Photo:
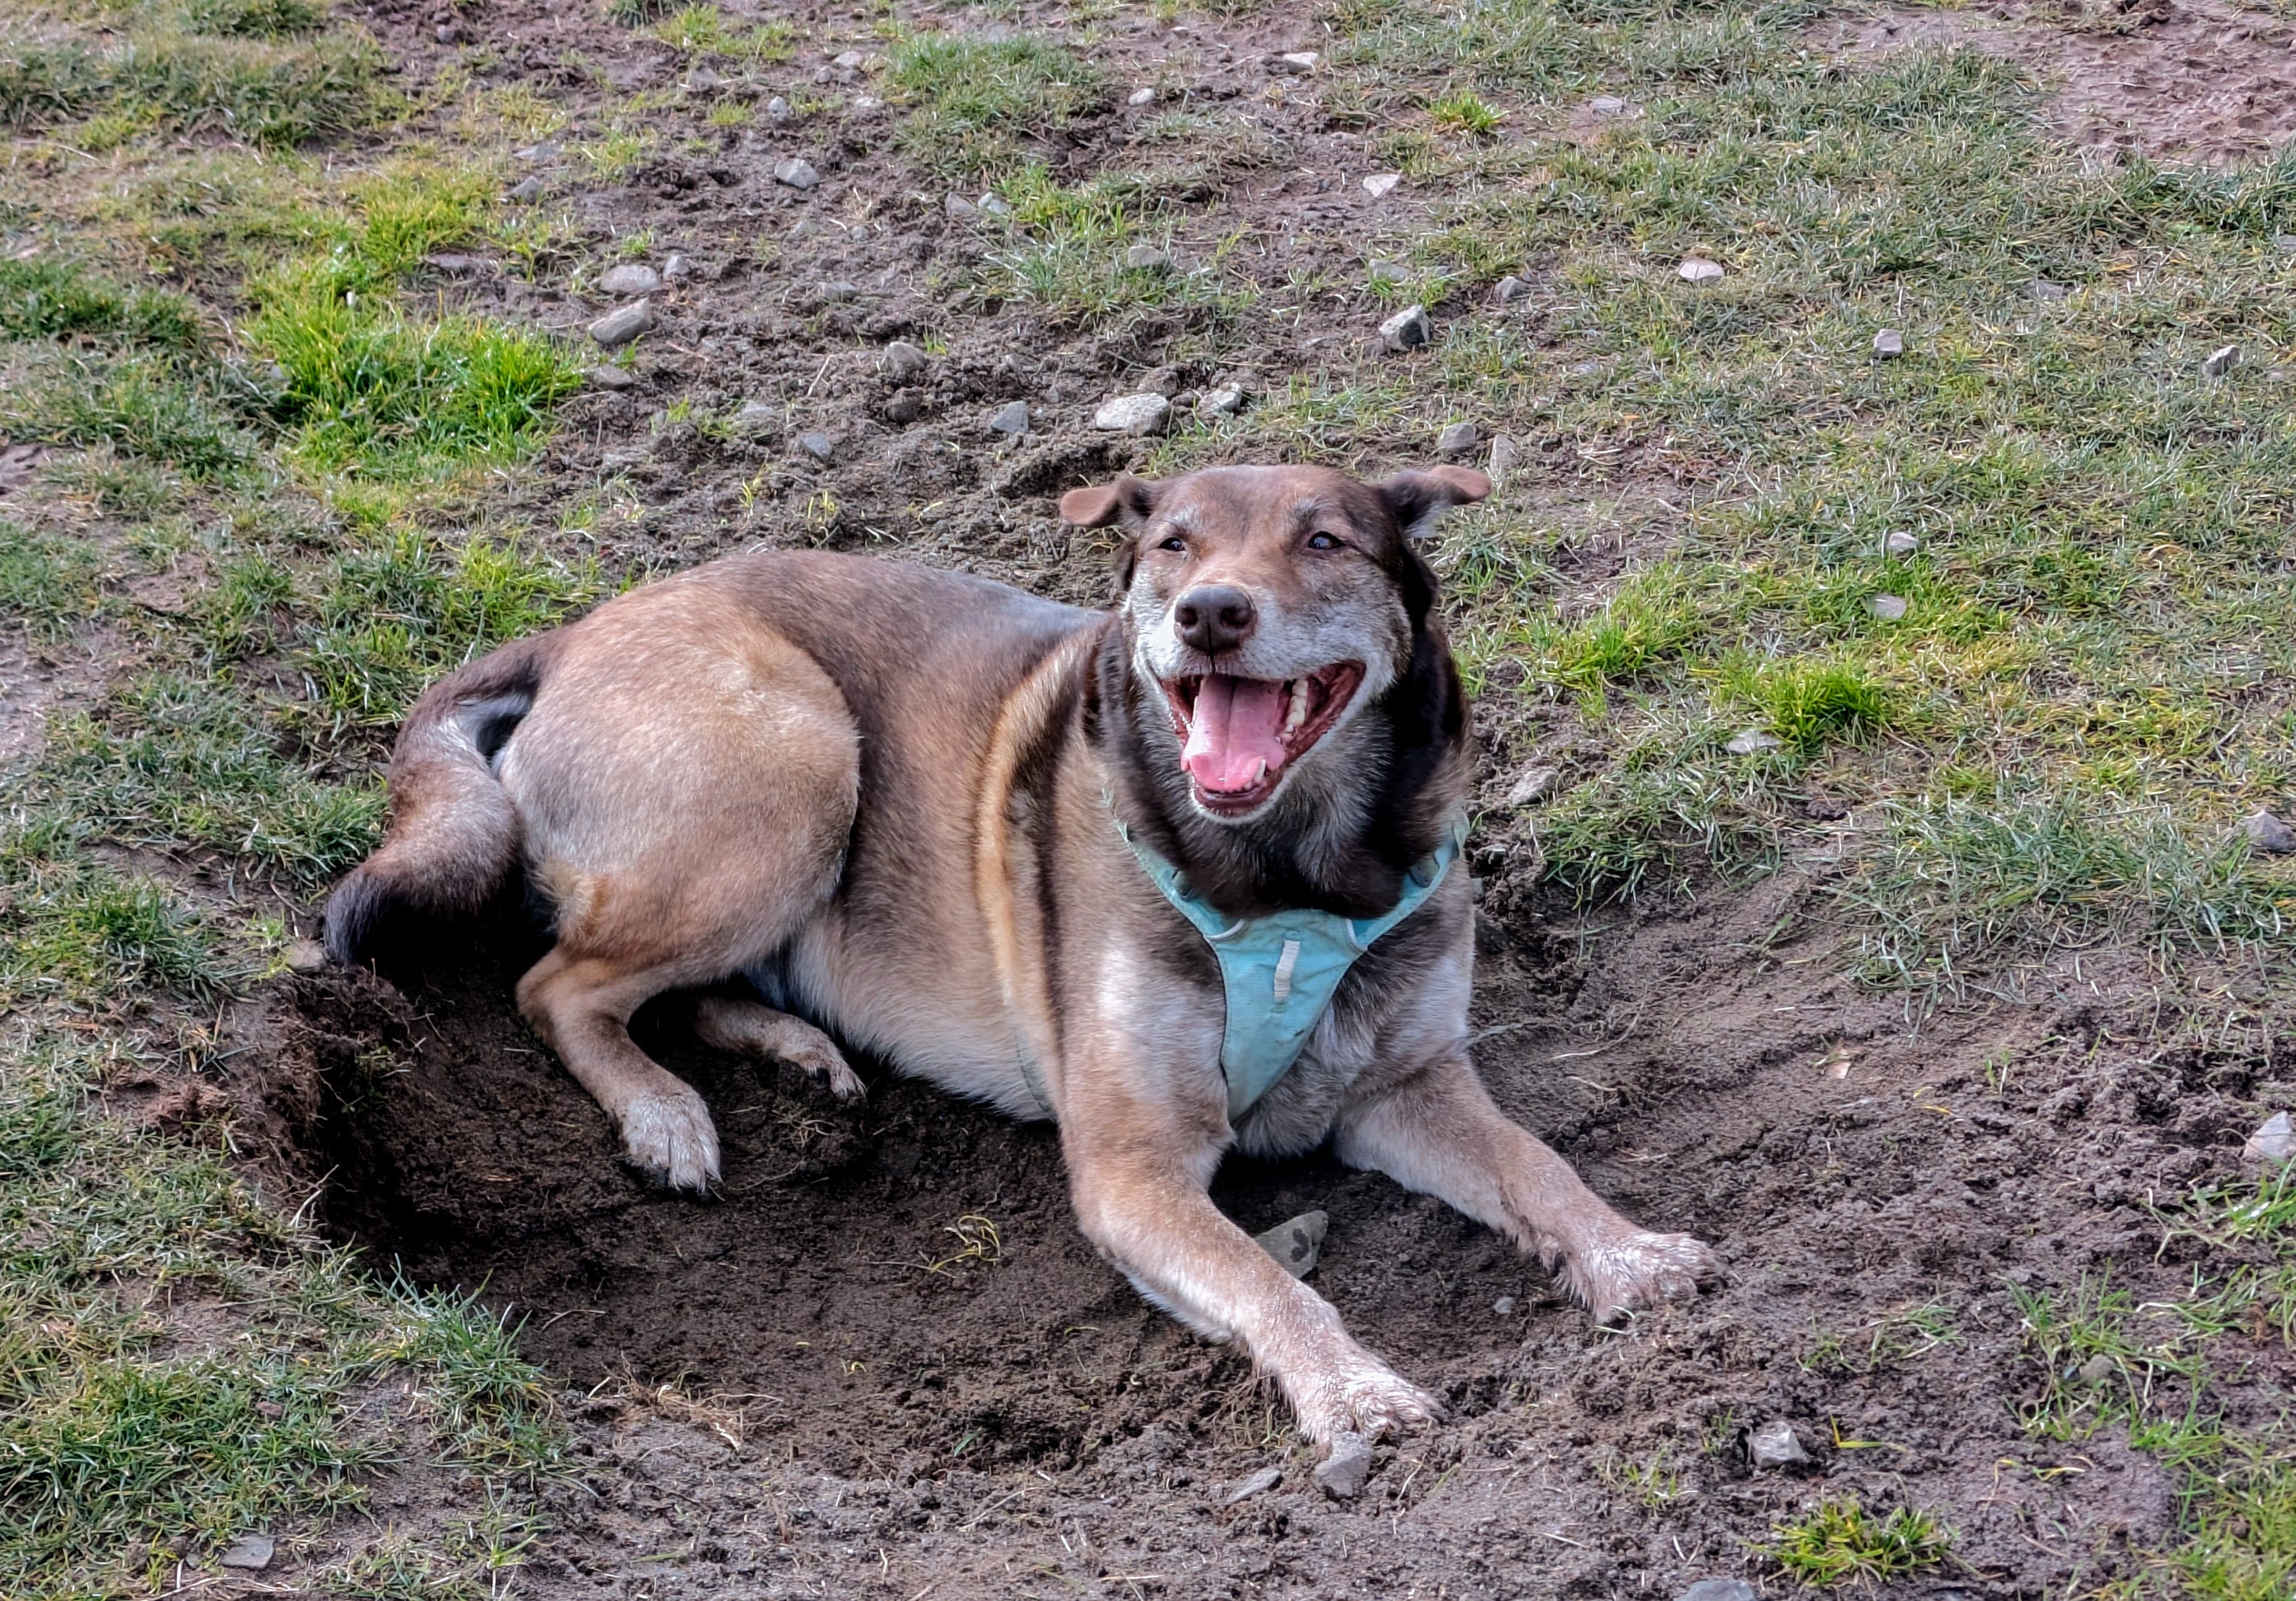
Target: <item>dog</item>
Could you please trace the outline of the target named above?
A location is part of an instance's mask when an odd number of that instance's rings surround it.
[[[1147,1298],[1211,1339],[1241,1341],[1315,1441],[1390,1433],[1434,1418],[1436,1401],[1349,1336],[1334,1310],[1212,1205],[1207,1186],[1225,1151],[1295,1155],[1330,1141],[1341,1159],[1435,1197],[1516,1241],[1603,1320],[1693,1294],[1715,1262],[1694,1238],[1644,1230],[1596,1197],[1558,1156],[1498,1112],[1469,1062],[1472,893],[1458,854],[1471,767],[1468,707],[1418,542],[1446,509],[1488,494],[1483,474],[1447,466],[1365,483],[1326,469],[1214,468],[1160,482],[1128,476],[1062,496],[1068,523],[1121,529],[1111,609],[1084,611],[975,577],[882,559],[799,551],[739,553],[624,593],[566,627],[505,646],[432,686],[410,712],[389,768],[393,814],[383,843],[332,894],[325,918],[332,956],[357,962],[403,917],[473,912],[519,866],[552,912],[555,943],[516,985],[521,1012],[618,1126],[629,1163],[675,1189],[703,1190],[719,1175],[719,1143],[701,1098],[633,1044],[627,1020],[664,991],[699,990],[694,1028],[712,1046],[796,1064],[847,1099],[865,1092],[837,1041],[1018,1118],[1055,1120],[1081,1229]]]

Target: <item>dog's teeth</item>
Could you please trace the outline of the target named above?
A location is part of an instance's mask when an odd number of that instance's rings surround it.
[[[1254,765],[1254,771],[1250,783],[1254,787],[1265,780],[1268,771],[1265,759],[1256,759]]]
[[[1287,735],[1298,731],[1307,720],[1308,709],[1308,687],[1307,679],[1292,681],[1289,708],[1283,731]]]

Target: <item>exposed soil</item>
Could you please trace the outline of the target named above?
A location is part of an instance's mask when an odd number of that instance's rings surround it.
[[[1072,1227],[1054,1140],[876,1072],[863,1110],[689,1043],[668,1002],[641,1036],[707,1095],[725,1139],[724,1192],[705,1204],[651,1193],[619,1167],[604,1117],[512,1016],[507,996],[533,939],[508,917],[409,973],[298,976],[235,1018],[239,1148],[274,1171],[316,1180],[327,1225],[422,1280],[474,1288],[524,1320],[523,1348],[571,1386],[579,1477],[517,1586],[530,1596],[1395,1595],[1635,1597],[1761,1568],[1745,1542],[1824,1495],[1931,1509],[1959,1531],[1956,1561],[1894,1594],[2061,1595],[2174,1538],[2173,1481],[2152,1460],[2101,1441],[2052,1447],[2020,1432],[2013,1406],[2033,1385],[2008,1285],[2183,1285],[2189,1269],[2143,1204],[2234,1165],[2264,1100],[2296,1093],[2267,1026],[2169,1050],[2139,965],[2071,967],[2035,981],[2036,1000],[1920,1016],[1840,978],[1840,950],[1803,918],[1822,890],[1798,870],[1690,909],[1578,919],[1535,890],[1496,828],[1477,842],[1486,891],[1478,1058],[1500,1101],[1635,1217],[1713,1240],[1731,1275],[1717,1292],[1619,1333],[1597,1332],[1499,1240],[1438,1205],[1325,1161],[1227,1167],[1215,1195],[1249,1229],[1320,1206],[1332,1220],[1316,1282],[1363,1340],[1447,1400],[1441,1428],[1386,1447],[1362,1500],[1331,1504],[1249,1364],[1146,1308]],[[562,444],[506,493],[537,515],[619,475],[644,507],[597,535],[611,561],[673,568],[758,539],[896,550],[1086,600],[1103,585],[1101,551],[1053,521],[1051,494],[1127,464],[1141,446],[1081,428],[1100,399],[1131,388],[1256,385],[1370,358],[1371,302],[1347,290],[1259,317],[1239,350],[1211,358],[1185,321],[1148,315],[1115,337],[1063,330],[1018,308],[955,305],[948,285],[985,246],[894,153],[867,78],[814,80],[834,51],[869,47],[868,12],[817,7],[806,54],[708,94],[826,94],[845,108],[726,133],[716,155],[668,159],[624,184],[583,185],[565,136],[529,164],[602,241],[647,227],[696,270],[663,293],[630,390],[586,396]],[[1349,268],[1424,199],[1365,195],[1371,144],[1321,111],[1314,80],[1273,80],[1263,59],[1312,41],[1297,20],[1119,18],[1096,58],[1167,99],[1099,114],[1049,155],[1075,175],[1124,159],[1131,131],[1177,102],[1246,118],[1181,258],[1246,225],[1254,277]],[[496,46],[493,77],[594,112],[597,81],[564,64],[577,50],[620,90],[680,81],[675,53],[571,4],[465,9],[458,24]],[[574,328],[604,307],[464,259],[434,285],[449,304]],[[377,7],[369,20],[418,80],[453,58],[426,6]],[[732,441],[655,415],[679,397],[713,413],[760,399],[778,415]],[[1882,1319],[1937,1303],[1953,1335],[1928,1351],[1870,1350]],[[1752,1470],[1747,1429],[1785,1418],[1814,1458],[1801,1474]],[[906,388],[882,370],[883,341],[931,331],[947,349]],[[2291,1378],[2289,1352],[2260,1343],[2234,1413]],[[1029,441],[996,445],[986,420],[1013,398],[1037,413]],[[379,1485],[377,1519],[422,1515],[429,1490]],[[1546,485],[1594,486],[1611,469],[1562,453]],[[1538,731],[1488,734],[1494,773],[1521,763]],[[1271,1465],[1283,1482],[1231,1507],[1226,1488]],[[803,192],[770,176],[792,154],[825,175]],[[830,434],[826,466],[796,441]]]

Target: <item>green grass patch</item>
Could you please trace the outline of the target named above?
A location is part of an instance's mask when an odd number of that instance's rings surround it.
[[[1065,127],[1106,92],[1101,73],[1066,48],[1031,38],[988,40],[928,34],[898,44],[890,52],[889,84],[909,105],[898,138],[903,153],[938,176],[967,179],[1015,170],[1024,163],[1024,139]]]
[[[1768,1542],[1757,1548],[1790,1576],[1814,1587],[1836,1588],[1854,1583],[1871,1584],[1908,1574],[1944,1562],[1953,1542],[1953,1532],[1927,1514],[1900,1507],[1881,1515],[1868,1511],[1855,1499],[1825,1501],[1806,1516],[1775,1526]]]
[[[39,637],[58,638],[91,615],[97,600],[97,561],[84,543],[66,540],[0,519],[0,614],[22,621]]]
[[[713,4],[698,3],[670,12],[653,24],[653,34],[670,46],[692,54],[718,55],[764,64],[785,61],[793,55],[798,35],[794,26],[783,18],[773,18],[743,26]]]
[[[217,131],[258,146],[282,147],[354,131],[369,124],[384,109],[378,52],[361,34],[337,32],[289,44],[253,38],[217,38],[169,31],[131,34],[117,44],[99,44],[66,37],[29,41],[0,55],[0,118],[20,131],[51,128],[77,118],[106,116],[184,133]]]
[[[204,343],[204,331],[193,304],[181,295],[140,289],[127,291],[94,276],[76,264],[33,257],[25,259],[0,258],[0,339],[56,339],[86,336],[186,353],[197,351]]]

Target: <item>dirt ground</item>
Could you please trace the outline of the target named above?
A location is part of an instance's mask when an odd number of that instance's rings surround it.
[[[2245,1024],[2189,1044],[2133,957],[2039,975],[2023,998],[1923,1012],[1847,982],[1810,864],[1698,904],[1579,914],[1531,882],[1505,825],[1486,825],[1478,1058],[1499,1100],[1640,1221],[1712,1240],[1729,1272],[1715,1293],[1618,1332],[1597,1331],[1499,1240],[1434,1204],[1325,1161],[1226,1167],[1215,1195],[1250,1229],[1320,1206],[1332,1220],[1316,1284],[1365,1342],[1447,1401],[1442,1427],[1384,1447],[1363,1499],[1332,1504],[1308,1480],[1312,1458],[1245,1362],[1146,1308],[1072,1227],[1054,1141],[882,1073],[860,1111],[688,1043],[668,1007],[644,1037],[707,1095],[725,1138],[724,1192],[705,1203],[652,1194],[618,1166],[605,1120],[512,1016],[507,995],[531,939],[507,919],[410,973],[305,975],[238,1014],[236,1070],[258,1165],[315,1180],[327,1226],[423,1281],[472,1287],[525,1322],[524,1349],[571,1387],[576,1470],[515,1589],[531,1597],[1671,1596],[1701,1577],[1761,1574],[1744,1542],[1825,1494],[1932,1509],[1959,1532],[1955,1561],[1890,1594],[2010,1597],[2070,1594],[2175,1538],[2174,1483],[2153,1459],[2107,1443],[2054,1448],[2020,1431],[2013,1408],[2033,1385],[2010,1287],[2103,1273],[2137,1291],[2189,1278],[2144,1203],[2234,1164],[2258,1101],[2296,1095],[2286,1040]],[[677,567],[758,539],[802,539],[964,566],[1073,600],[1100,593],[1103,551],[1053,521],[1049,491],[1126,464],[1136,445],[1078,426],[1109,394],[1273,380],[1362,358],[1374,336],[1359,309],[1266,320],[1243,354],[1207,365],[1152,316],[1115,339],[1049,327],[1020,309],[950,305],[945,283],[983,244],[895,155],[866,81],[816,83],[833,51],[870,46],[864,9],[811,7],[809,47],[758,91],[834,94],[844,110],[728,132],[718,155],[666,159],[625,184],[583,184],[570,152],[542,143],[529,166],[586,218],[690,257],[694,275],[662,294],[630,388],[585,396],[556,446],[506,491],[526,511],[554,507],[624,474],[649,510],[610,559]],[[1317,43],[1300,20],[1121,18],[1095,56],[1167,98],[1088,120],[1054,159],[1088,171],[1174,98],[1244,116],[1281,156],[1227,193],[1217,226],[1250,222],[1257,277],[1355,266],[1398,201],[1365,194],[1366,138],[1327,123],[1308,91],[1269,99],[1268,54]],[[620,92],[678,81],[675,53],[571,4],[512,2],[460,15],[499,48],[497,74],[578,107],[603,92],[573,51]],[[439,272],[443,302],[576,329],[604,309],[460,259]],[[421,4],[373,7],[365,18],[415,78],[457,56]],[[774,417],[731,442],[655,416],[676,397],[709,411],[762,399]],[[928,327],[948,342],[919,382],[897,388],[876,349]],[[1812,1458],[1802,1472],[1753,1471],[1746,1434],[1784,1418]],[[1029,441],[996,444],[987,419],[1016,398],[1038,418]],[[2259,126],[2210,124],[2189,148],[2273,136],[2292,95]],[[1488,731],[1491,774],[1521,764],[1536,730]],[[2286,1387],[2291,1353],[2270,1347],[2240,1398]],[[824,175],[803,192],[770,176],[792,154]],[[383,1483],[376,1521],[430,1515]],[[1270,1466],[1282,1483],[1230,1506],[1229,1488]],[[803,533],[775,508],[823,507]],[[825,467],[795,441],[829,435]]]

